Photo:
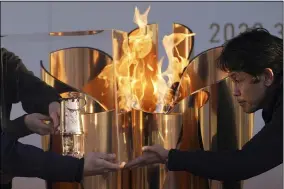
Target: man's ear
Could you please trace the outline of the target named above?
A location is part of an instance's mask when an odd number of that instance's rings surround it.
[[[268,87],[271,86],[274,80],[274,74],[272,70],[273,69],[267,68],[265,68],[263,73],[264,79],[264,85]]]

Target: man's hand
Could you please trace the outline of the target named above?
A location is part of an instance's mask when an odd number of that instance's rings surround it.
[[[42,114],[37,113],[33,113],[33,114],[26,115],[24,119],[25,124],[28,128],[30,130],[40,135],[47,135],[53,132],[53,127],[51,122],[50,117],[46,116]]]
[[[143,153],[142,156],[139,157],[127,163],[124,167],[125,168],[132,168],[144,166],[151,164],[162,163],[166,163],[168,156],[169,151],[165,149],[160,145],[155,145],[151,146],[146,146],[142,148]]]
[[[123,168],[124,164],[123,162],[120,166],[120,164],[116,162],[116,158],[115,154],[109,154],[93,152],[91,153],[90,153],[85,156],[84,165],[84,170],[83,172],[84,176],[102,175],[106,173],[111,172],[117,171],[122,168]]]
[[[53,102],[49,104],[49,115],[52,120],[55,133],[56,132],[58,132],[58,128],[60,123],[60,103],[58,102]]]

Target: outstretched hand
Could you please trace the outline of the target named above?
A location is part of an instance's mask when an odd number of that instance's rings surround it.
[[[114,154],[110,154],[95,152],[91,152],[93,153],[89,153],[85,156],[84,167],[84,176],[104,175],[105,174],[109,172],[113,172],[117,171],[122,168],[123,168],[124,164],[124,163],[119,164],[116,159],[116,155]]]
[[[155,145],[151,146],[146,146],[142,148],[142,150],[143,154],[135,159],[127,163],[124,167],[125,168],[134,168],[148,165],[152,164],[161,163],[166,163],[168,156],[169,151],[164,148],[160,145]]]

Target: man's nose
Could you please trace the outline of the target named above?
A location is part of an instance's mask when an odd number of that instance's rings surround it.
[[[241,93],[240,92],[239,88],[236,86],[235,86],[233,91],[233,95],[236,96],[240,96]]]

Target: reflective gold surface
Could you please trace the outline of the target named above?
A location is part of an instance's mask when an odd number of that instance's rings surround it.
[[[93,35],[103,32],[103,30],[90,30],[88,31],[74,31],[68,32],[70,31],[64,32],[50,32],[49,35],[52,36],[74,36],[89,35]]]
[[[81,116],[84,127],[85,126],[84,130],[85,142],[84,140],[85,146],[85,154],[89,152],[96,152],[113,153],[117,147],[116,133],[114,127],[114,119],[115,111],[110,111],[108,112],[95,113],[87,114],[82,114]],[[93,188],[99,188],[103,189],[112,188],[117,188],[117,173],[111,173],[101,176],[93,176],[84,178],[84,188],[92,189]]]
[[[113,63],[112,65],[107,67],[109,69],[103,71],[100,75],[99,77],[105,79],[105,84],[111,85],[115,89],[114,94],[115,110],[117,115],[121,112],[128,112],[130,108],[128,102],[131,94],[131,90],[130,89],[131,85],[129,79],[129,67],[125,66],[130,64],[130,62],[128,58],[128,38],[127,33],[119,31],[114,30],[112,34],[113,54]]]
[[[97,152],[112,153],[117,150],[117,146],[116,133],[114,127],[114,111],[107,111],[109,112],[91,113],[82,113],[80,117],[81,117],[82,125],[84,126],[82,134],[72,134],[52,135],[52,144],[51,150],[58,153],[65,155],[69,155],[80,158],[87,153],[92,152]],[[110,173],[102,176],[92,176],[84,178],[82,183],[85,189],[99,188],[104,189],[111,188],[115,188],[119,186],[117,183],[118,182],[118,173]],[[52,184],[54,189],[67,189],[75,187],[81,188],[80,184],[72,183],[64,183],[58,182]]]
[[[203,88],[219,82],[223,79],[227,77],[229,75],[225,72],[224,72],[217,68],[217,64],[218,58],[222,50],[222,47],[217,47],[205,51],[195,57],[189,64],[184,72],[180,83],[179,84],[178,89],[176,93],[176,98],[177,98],[176,102],[179,102],[179,100],[183,99],[189,95]]]
[[[49,73],[41,63],[42,71],[42,79],[48,84],[56,89],[61,95],[61,121],[60,128],[61,134],[43,137],[43,146],[46,150],[50,150],[65,155],[71,155],[77,157],[81,157],[89,152],[106,152],[111,153],[117,150],[117,134],[114,125],[114,110],[108,112],[108,109],[114,108],[114,101],[113,97],[112,86],[108,86],[104,85],[103,81],[96,76],[105,68],[105,66],[112,63],[112,59],[107,55],[99,50],[88,48],[66,48],[50,53],[50,67],[51,71]],[[119,185],[117,183],[117,174],[84,178],[83,184],[85,189],[90,189],[95,187],[103,188],[114,188]],[[59,182],[55,183],[48,183],[49,188],[58,189],[81,188],[81,185],[76,183],[64,183]]]
[[[200,140],[198,120],[198,113],[200,108],[208,101],[209,97],[209,93],[202,91],[197,91],[193,92],[185,91],[184,96],[177,99],[176,104],[173,108],[168,110],[170,112],[178,112],[182,113],[183,117],[183,125],[182,130],[177,148],[183,150],[197,150],[201,149]],[[178,172],[168,172],[167,177],[165,181],[163,189],[176,189],[174,188],[183,189],[208,189],[208,180],[201,177],[195,176],[185,171],[180,171]],[[188,37],[177,46],[177,51],[174,51],[175,58],[176,57],[180,56],[187,59],[191,58],[194,47],[194,37]],[[175,33],[183,33],[188,34],[193,33],[190,29],[183,25],[176,23],[173,25]],[[184,82],[184,72],[181,81]],[[175,88],[179,89],[179,85],[176,85]],[[196,79],[192,78],[194,80]]]
[[[65,83],[64,83],[50,74],[50,72],[44,67],[43,62],[40,63],[41,71],[41,77],[43,81],[54,88],[60,93],[68,93],[72,91],[80,92],[79,91],[79,89],[74,88]]]
[[[183,115],[178,113],[168,114],[158,114],[148,113],[136,110],[132,110],[132,117],[133,149],[133,156],[134,158],[142,155],[142,147],[146,145],[150,145],[159,144],[163,146],[168,149],[176,148],[179,137],[181,132]],[[145,167],[132,169],[131,173],[132,183],[132,189],[148,189],[163,188],[165,178],[167,174],[166,169],[164,165],[153,165]]]
[[[73,88],[80,90],[84,93],[92,97],[101,104],[104,109],[109,110],[114,110],[114,105],[113,86],[108,86],[104,85],[104,80],[99,78],[98,75],[107,65],[112,63],[112,58],[105,53],[96,49],[81,47],[61,49],[50,54],[50,74],[54,77],[62,82],[67,84]]]
[[[205,91],[200,90],[192,94],[177,104],[172,111],[175,112],[181,112],[183,116],[183,121],[182,119],[183,125],[182,130],[177,147],[177,149],[184,150],[202,150],[202,140],[200,130],[200,123],[199,125],[200,117],[199,112],[202,107],[207,103],[210,97],[209,93]],[[179,188],[180,189],[209,189],[208,180],[204,178],[196,176],[184,171],[177,172],[169,172],[166,180],[165,187],[171,189]]]
[[[209,101],[205,106],[200,109],[200,125],[204,151],[205,150],[213,151],[232,150],[240,149],[244,144],[251,139],[253,132],[254,118],[254,114],[248,114],[244,113],[242,109],[236,100],[232,95],[233,87],[232,81],[228,77],[226,79],[218,83],[204,89],[210,93],[210,97]],[[226,182],[210,181],[210,189],[231,188],[242,188],[242,182]]]
[[[128,96],[123,96],[118,92],[121,87],[125,87],[129,89],[130,85],[114,77],[118,70],[116,66],[106,67],[113,64],[118,65],[122,57],[127,58],[123,49],[127,35],[123,32],[113,31],[113,58],[98,50],[90,48],[76,47],[61,49],[50,54],[50,73],[42,65],[42,79],[57,90],[61,95],[63,99],[69,98],[69,92],[78,92],[86,104],[77,118],[80,123],[76,128],[78,132],[71,134],[65,130],[62,134],[43,137],[43,147],[64,155],[72,155],[80,157],[86,153],[94,151],[116,153],[120,162],[130,160],[142,154],[142,146],[146,145],[161,144],[167,149],[176,148],[186,150],[211,150],[234,149],[239,148],[252,137],[253,115],[244,114],[231,93],[233,86],[227,74],[217,69],[216,65],[217,59],[221,52],[221,47],[210,49],[195,57],[186,68],[181,77],[181,82],[174,85],[176,102],[174,107],[166,114],[152,112],[157,109],[156,99],[152,99],[153,87],[149,86],[143,89],[146,93],[141,100],[141,109],[134,109],[127,111],[121,105]],[[153,165],[145,167],[122,171],[102,176],[96,176],[85,178],[83,182],[84,189],[98,188],[103,189],[206,189],[223,188],[222,183],[201,178],[185,172],[166,172],[164,165]],[[190,37],[178,45],[179,57],[180,56],[188,60],[193,49],[194,38]],[[154,68],[157,61],[157,41],[154,40],[154,49],[142,60],[152,63]],[[63,189],[80,188],[80,184],[66,183],[53,183],[53,189]],[[174,32],[179,33],[192,33],[189,29],[180,24],[173,24]],[[138,96],[143,84],[138,84],[135,89]],[[153,31],[157,30],[157,25],[151,25],[147,27]],[[99,75],[105,70],[108,80]],[[239,183],[223,183],[230,187]],[[68,128],[62,122],[62,130]],[[151,79],[149,72],[146,79]],[[157,38],[155,31],[153,38]],[[134,35],[135,30],[129,35]]]
[[[107,65],[111,63],[111,58],[104,53],[98,50],[90,48],[68,48],[50,54],[50,67],[53,72],[49,72],[43,65],[43,62],[41,62],[41,78],[49,85],[55,88],[61,95],[64,98],[68,97],[69,92],[81,92],[81,96],[83,96],[87,104],[84,108],[85,113],[92,113],[104,111],[109,107],[106,106],[113,107],[114,105],[114,101],[108,99],[113,98],[112,87],[107,88],[102,85],[102,81],[96,77],[97,75],[97,69],[103,69]],[[50,143],[50,136],[42,136],[42,146],[45,151],[49,149]],[[105,91],[106,100],[101,103],[94,98],[96,97],[101,98]],[[95,90],[96,86],[99,86],[103,89],[99,90]],[[81,72],[76,71],[78,67],[79,67]],[[106,102],[107,106],[103,105],[103,102]],[[101,95],[97,93],[101,90]]]

